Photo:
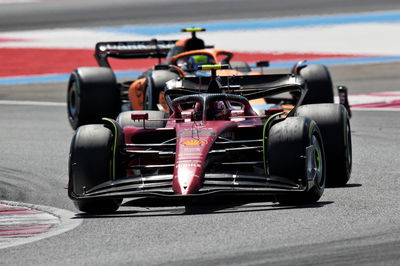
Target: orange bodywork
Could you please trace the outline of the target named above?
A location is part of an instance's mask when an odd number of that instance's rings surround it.
[[[133,110],[143,110],[144,98],[146,85],[147,79],[145,78],[141,78],[136,80],[130,85],[130,87],[128,91],[129,97],[131,104]]]
[[[220,61],[218,57],[219,56],[228,56],[233,57],[233,53],[226,50],[216,49],[203,49],[199,50],[193,50],[181,53],[172,57],[170,61],[172,65],[173,64],[176,64],[176,61],[181,58],[184,57],[193,55],[197,55],[202,54],[211,56],[214,60],[215,62],[219,62]]]
[[[200,50],[194,50],[181,53],[172,57],[170,61],[171,64],[176,64],[177,60],[181,58],[189,56],[202,54],[206,55],[211,56],[216,63],[221,63],[221,57],[225,57],[223,58],[229,57],[230,60],[234,55],[232,52],[226,50],[216,49],[202,49]],[[232,69],[220,69],[222,70],[217,70],[217,75],[222,76],[242,75],[243,73],[239,71]],[[263,74],[263,73],[256,71],[252,71],[245,74],[248,75],[259,75]]]
[[[202,49],[198,50],[193,50],[185,52],[180,53],[174,56],[169,60],[170,64],[169,67],[173,70],[178,73],[181,78],[185,77],[185,72],[181,68],[176,65],[178,60],[182,58],[194,55],[206,55],[212,58],[215,63],[220,63],[226,59],[227,63],[232,58],[234,54],[230,51],[218,49]],[[144,97],[146,92],[147,78],[140,78],[131,84],[128,92],[130,101],[132,106],[133,110],[144,110]],[[216,74],[219,76],[224,76],[243,75],[243,73],[234,69],[219,69]],[[159,96],[159,103],[167,113],[169,109],[166,103],[164,93],[161,92]],[[183,46],[188,39],[182,39],[176,42],[176,46]],[[249,72],[244,75],[260,75],[264,73],[255,71]]]
[[[282,117],[286,117],[294,107],[294,105],[288,104],[282,104],[280,105],[283,110],[284,114],[280,116]],[[267,104],[267,103],[266,99],[262,98],[258,98],[260,99],[254,99],[249,101],[252,106],[262,105]]]
[[[159,97],[159,104],[160,104],[162,108],[165,113],[170,114],[169,106],[168,105],[165,98],[165,94],[164,92],[160,92]]]

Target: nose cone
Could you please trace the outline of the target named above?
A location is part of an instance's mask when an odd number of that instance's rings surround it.
[[[206,123],[188,122],[177,123],[175,128],[177,137],[174,173],[173,183],[172,184],[175,194],[180,195],[188,195],[197,193],[202,185],[202,180],[206,166],[206,161],[209,152],[217,136],[230,125],[235,126],[235,124],[229,121],[214,121]]]
[[[175,193],[183,195],[187,195],[192,194],[197,192],[200,187],[201,181],[200,176],[202,173],[202,165],[199,161],[195,161],[189,160],[191,161],[184,161],[176,165],[173,188],[174,186]]]

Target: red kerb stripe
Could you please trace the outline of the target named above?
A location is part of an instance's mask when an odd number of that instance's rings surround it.
[[[48,74],[70,73],[75,68],[83,66],[98,66],[93,55],[94,51],[91,49],[56,49],[22,48],[0,48],[0,61],[3,67],[0,68],[0,77]],[[360,56],[337,54],[310,54],[288,53],[254,53],[238,52],[234,54],[233,61],[240,61],[253,62],[262,60],[277,61],[291,61],[308,59],[335,58],[339,58],[360,57]],[[114,70],[145,69],[152,67],[159,60],[152,59],[119,60],[115,59],[110,61]]]
[[[53,225],[51,224],[41,224],[43,225],[38,225],[32,226],[28,225],[18,226],[0,226],[0,237],[9,236],[7,237],[14,236],[28,236],[30,235],[42,233],[50,229]]]
[[[22,208],[12,207],[1,205],[0,206],[0,215],[11,214],[31,214],[38,213],[37,211],[33,210],[26,209]]]
[[[400,100],[396,100],[394,101],[388,102],[376,103],[366,104],[352,105],[352,107],[361,108],[400,108]]]

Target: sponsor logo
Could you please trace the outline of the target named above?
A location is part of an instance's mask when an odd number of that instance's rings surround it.
[[[202,165],[198,163],[197,164],[195,163],[181,163],[175,166],[177,167],[174,168],[180,168],[184,167],[185,168],[189,168],[198,167],[198,168],[202,167]]]
[[[152,49],[150,50],[163,49],[168,49],[172,48],[175,43],[174,41],[156,41],[158,42],[150,41],[139,41],[135,42],[131,42],[103,43],[99,45],[98,49],[103,52],[112,50],[117,51],[122,51],[143,50]]]
[[[186,140],[180,143],[186,146],[200,146],[207,143],[205,140],[193,139],[190,139]]]

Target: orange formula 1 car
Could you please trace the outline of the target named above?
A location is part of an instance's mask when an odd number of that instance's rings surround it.
[[[201,28],[191,28],[182,31],[193,33],[191,37],[176,41],[172,40],[162,41],[158,40],[127,42],[97,42],[95,55],[100,67],[84,67],[74,70],[71,75],[68,87],[67,101],[68,118],[73,129],[85,124],[100,123],[102,117],[108,117],[115,118],[121,111],[136,110],[161,110],[168,114],[169,112],[164,95],[167,81],[189,77],[209,76],[209,73],[199,70],[199,66],[218,63],[228,65],[230,69],[222,69],[217,71],[218,76],[253,75],[262,75],[262,68],[268,66],[268,61],[259,61],[256,65],[257,71],[252,70],[246,62],[235,62],[230,60],[234,57],[233,53],[225,50],[215,49],[211,46],[205,46],[204,41],[196,37],[196,32],[205,30]],[[308,103],[333,103],[333,90],[332,83],[328,69],[322,65],[307,65],[301,62],[294,66],[291,72],[295,76],[299,75],[306,80],[309,92],[303,102]],[[141,58],[159,58],[159,64],[141,74],[136,80],[117,83],[114,73],[109,65],[108,58],[130,59]],[[267,104],[266,99],[260,99],[250,102],[264,108]],[[293,94],[292,98],[298,97]],[[165,58],[164,62],[160,61]]]
[[[192,33],[192,37],[179,40],[166,40],[134,41],[108,42],[100,42],[96,44],[95,51],[95,57],[100,67],[81,67],[76,69],[71,73],[68,85],[67,100],[67,108],[69,121],[73,129],[75,129],[84,124],[99,123],[102,117],[116,117],[123,110],[127,110],[131,109],[131,101],[128,96],[128,90],[130,87],[134,88],[135,95],[132,100],[136,103],[141,102],[139,109],[152,109],[156,108],[157,93],[165,87],[165,82],[179,76],[179,72],[173,68],[169,68],[169,62],[171,58],[180,53],[192,50],[197,50],[207,48],[212,48],[212,46],[205,46],[204,41],[196,37],[196,32],[205,30],[201,28],[189,28],[181,31]],[[159,64],[141,74],[135,81],[129,81],[121,83],[117,82],[115,75],[109,64],[109,58],[126,59],[155,58],[159,59]],[[165,58],[164,62],[160,61]]]

